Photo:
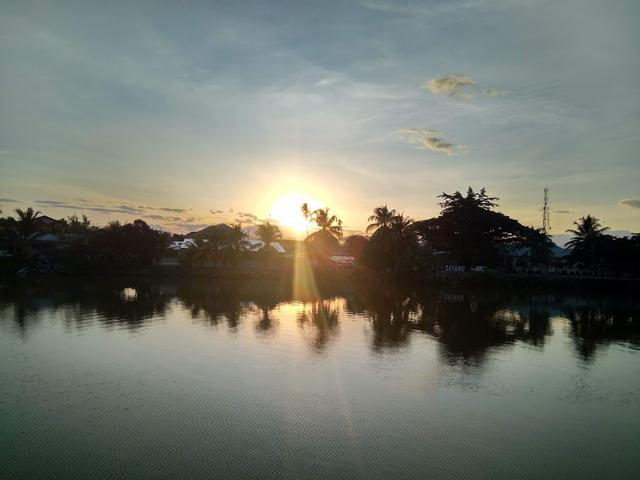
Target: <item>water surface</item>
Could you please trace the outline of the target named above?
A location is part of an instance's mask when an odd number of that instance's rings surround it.
[[[297,297],[280,285],[112,280],[108,281],[51,281],[0,286],[0,478],[330,478],[636,478],[640,444],[640,304],[632,296],[451,288],[335,288]]]

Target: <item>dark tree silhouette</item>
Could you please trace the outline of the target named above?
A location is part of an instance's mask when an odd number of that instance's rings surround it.
[[[278,226],[270,223],[271,222],[267,222],[262,224],[257,227],[256,233],[259,239],[265,243],[263,248],[265,251],[269,251],[269,249],[274,242],[279,239],[282,238],[282,234]]]
[[[320,229],[306,237],[305,242],[309,254],[314,260],[318,261],[323,260],[335,253],[339,246],[339,239],[343,236],[342,225],[342,221],[335,215],[331,215],[328,208],[319,208],[310,213],[309,217]]]
[[[601,242],[604,232],[608,230],[608,227],[603,227],[598,219],[589,214],[585,217],[581,217],[577,222],[574,222],[576,229],[568,229],[567,232],[573,234],[572,239],[566,244],[571,250],[572,259],[588,266],[593,266],[601,262],[601,257],[599,253]]]
[[[373,233],[382,228],[386,229],[390,228],[394,218],[397,215],[395,209],[389,209],[387,205],[374,208],[374,212],[367,220],[372,223],[367,226],[366,231],[367,234]]]
[[[368,243],[369,239],[362,235],[350,235],[344,239],[344,245],[346,253],[351,256],[358,258],[362,255],[364,249]]]
[[[490,210],[499,205],[495,202],[500,199],[497,197],[489,197],[486,193],[486,189],[482,188],[479,192],[474,192],[471,186],[469,186],[465,197],[458,191],[452,194],[443,193],[438,197],[444,200],[438,204],[442,207],[442,214],[449,213],[466,209],[478,209]]]
[[[459,192],[439,195],[444,199],[440,204],[442,209],[439,217],[417,222],[416,228],[423,240],[435,250],[448,253],[468,268],[475,265],[485,265],[489,266],[498,264],[504,249],[523,244],[533,229],[523,226],[517,221],[503,214],[492,210],[497,205],[495,197],[489,197],[484,188],[478,193],[469,188],[465,197]]]

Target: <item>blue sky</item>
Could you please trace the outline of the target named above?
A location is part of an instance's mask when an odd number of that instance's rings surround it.
[[[438,193],[483,186],[501,199],[501,210],[527,224],[539,226],[543,187],[551,188],[553,233],[560,233],[578,217],[592,212],[613,229],[640,231],[640,63],[638,59],[640,2],[634,1],[547,0],[316,1],[242,2],[2,2],[0,14],[0,207],[6,212],[30,204],[55,217],[84,212],[101,223],[142,217],[152,224],[180,232],[222,220],[268,218],[274,201],[290,192],[306,194],[333,209],[351,230],[362,229],[372,208],[385,202],[417,219],[436,215]]]

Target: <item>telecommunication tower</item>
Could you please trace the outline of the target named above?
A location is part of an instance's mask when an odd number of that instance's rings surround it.
[[[547,234],[551,228],[550,221],[549,197],[549,189],[544,187],[544,203],[542,211],[543,220],[542,223],[542,228],[544,233]]]

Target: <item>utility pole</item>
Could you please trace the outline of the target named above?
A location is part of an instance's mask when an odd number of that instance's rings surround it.
[[[544,189],[544,203],[542,211],[542,217],[543,215],[542,224],[542,229],[545,234],[548,234],[551,228],[550,221],[549,197],[549,190],[546,186]]]

